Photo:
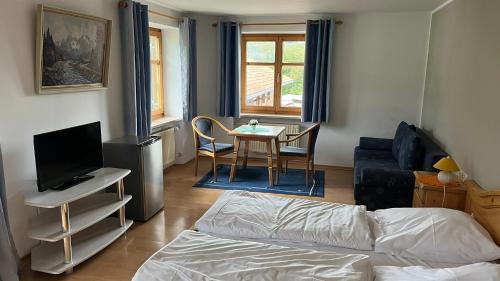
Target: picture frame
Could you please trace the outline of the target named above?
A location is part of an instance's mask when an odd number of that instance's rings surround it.
[[[111,20],[62,9],[46,6],[39,3],[37,11],[36,70],[36,83],[35,87],[38,94],[43,94],[99,90],[106,89],[108,85],[108,78],[111,36],[112,24]]]

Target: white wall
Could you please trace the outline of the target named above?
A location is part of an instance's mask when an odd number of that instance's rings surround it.
[[[403,120],[417,124],[420,118],[420,113],[425,71],[425,64],[430,18],[429,13],[418,12],[414,13],[371,13],[334,15],[336,19],[343,20],[344,24],[336,27],[334,58],[332,112],[329,124],[322,125],[316,148],[316,162],[320,164],[353,167],[353,151],[358,142],[360,136],[385,137],[392,138],[399,122]],[[305,16],[269,17],[232,17],[231,19],[246,23],[259,22],[274,22],[303,21],[309,18],[319,18],[319,14]],[[296,26],[287,27],[279,26],[257,27],[245,27],[244,32],[298,32],[304,29]],[[208,75],[212,77],[212,73],[199,72],[199,75]],[[292,122],[284,120],[275,120],[279,122]],[[258,119],[270,121],[267,117]],[[205,91],[209,96],[215,96]]]
[[[34,85],[35,53],[36,5],[42,1],[27,0],[10,1],[0,12],[0,77],[0,121],[0,142],[2,146],[7,190],[7,202],[12,230],[17,249],[23,257],[36,242],[27,238],[28,219],[35,214],[34,208],[24,206],[24,190],[36,188],[31,183],[36,177],[33,147],[33,135],[44,132],[101,120],[103,140],[123,134],[122,115],[121,72],[117,6],[116,1],[107,0],[65,1],[43,1],[44,4],[102,17],[113,20],[113,26],[109,75],[109,88],[103,91],[57,94],[40,96],[35,94]]]
[[[429,13],[420,13],[366,14],[341,15],[344,24],[337,28],[335,38],[333,92],[331,122],[321,128],[316,150],[317,163],[353,167],[353,149],[358,143],[360,136],[383,137],[393,138],[398,123],[403,120],[416,124],[420,117],[421,100],[424,80],[426,51],[430,18]]]
[[[500,38],[498,34],[500,23],[500,1],[478,1],[456,0],[432,15],[432,26],[422,120],[423,128],[433,134],[442,144],[447,152],[451,154],[469,177],[475,180],[484,188],[499,188],[500,179],[498,159],[500,159],[500,132],[499,128],[500,116],[499,106],[500,102],[499,90],[500,86]]]

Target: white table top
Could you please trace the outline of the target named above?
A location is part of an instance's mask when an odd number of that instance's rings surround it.
[[[38,192],[35,182],[33,189],[25,194],[25,204],[30,206],[48,208],[53,208],[58,207],[66,203],[72,202],[87,196],[103,189],[117,182],[127,176],[131,171],[127,169],[111,168],[102,168],[88,174],[96,177],[64,190],[59,191],[55,190],[47,190],[43,192]]]
[[[257,125],[254,130],[248,125],[242,125],[229,132],[229,136],[245,137],[268,138],[277,138],[286,128],[283,126],[271,126]]]

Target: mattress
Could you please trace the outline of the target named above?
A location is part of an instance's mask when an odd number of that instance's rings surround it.
[[[306,249],[300,249],[249,241],[241,241],[219,238],[190,230],[186,230],[170,243],[151,256],[138,270],[132,280],[258,280],[296,280],[373,281],[372,267],[366,255],[354,254],[342,254]]]

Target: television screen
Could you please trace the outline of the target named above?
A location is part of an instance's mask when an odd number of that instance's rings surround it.
[[[34,147],[36,163],[38,189],[40,192],[49,189],[63,189],[82,181],[82,179],[86,179],[85,175],[91,172],[103,167],[102,144],[101,135],[100,122],[96,122],[83,125],[47,133],[36,135],[34,137]]]

